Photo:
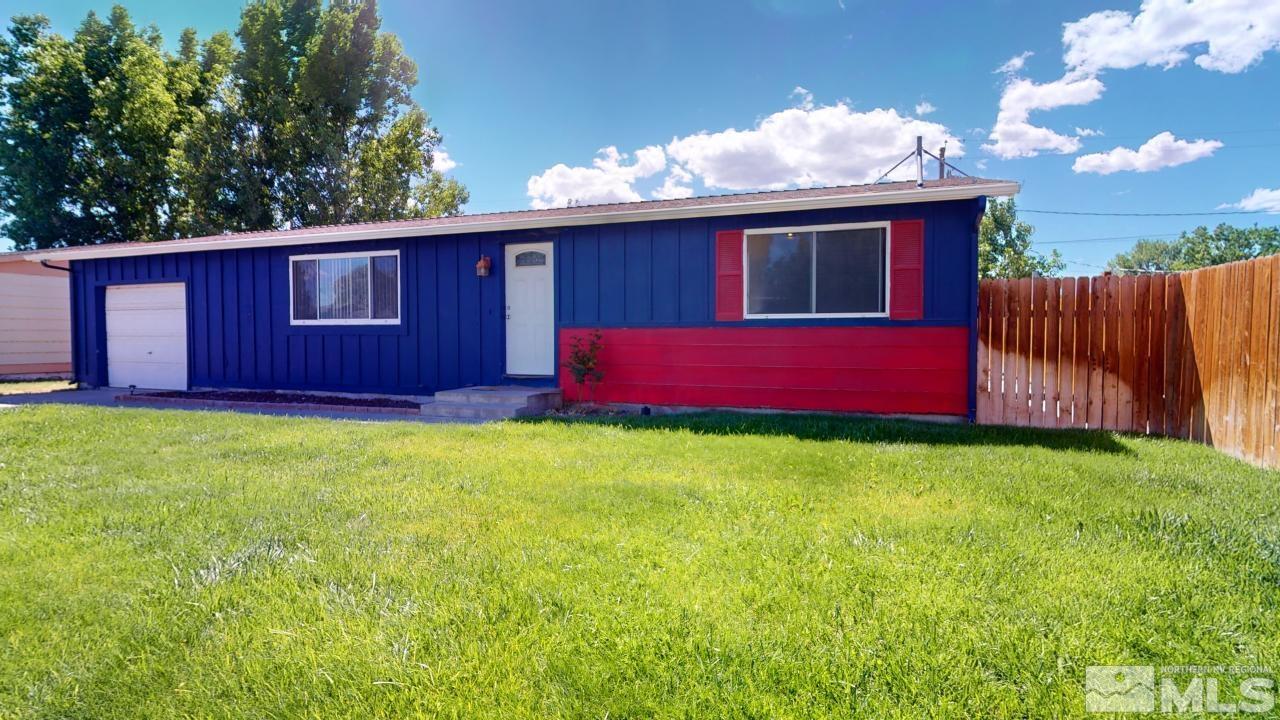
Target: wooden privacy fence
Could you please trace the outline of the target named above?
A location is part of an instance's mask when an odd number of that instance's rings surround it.
[[[985,280],[980,283],[978,323],[977,422],[1040,427],[1104,429],[1171,436],[1198,441],[1257,464],[1280,467],[1277,445],[1280,434],[1280,259],[1280,255],[1182,273],[1127,276]]]

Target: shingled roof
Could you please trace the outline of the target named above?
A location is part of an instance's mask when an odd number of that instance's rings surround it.
[[[536,228],[755,213],[865,205],[950,200],[987,196],[1010,196],[1019,190],[1017,182],[991,179],[964,177],[930,180],[918,187],[915,181],[702,196],[698,197],[461,215],[434,218],[305,227],[295,229],[255,231],[162,241],[118,243],[52,249],[28,253],[31,260],[61,260],[265,246],[302,244]]]

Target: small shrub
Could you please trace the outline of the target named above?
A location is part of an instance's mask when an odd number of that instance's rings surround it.
[[[577,387],[577,400],[582,403],[584,385],[588,391],[588,398],[593,397],[595,386],[605,378],[600,366],[599,354],[602,348],[602,333],[598,330],[593,330],[585,334],[575,336],[570,339],[568,358],[563,364],[572,376]]]

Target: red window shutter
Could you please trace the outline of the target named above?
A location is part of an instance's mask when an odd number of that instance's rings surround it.
[[[740,230],[722,231],[716,233],[716,279],[715,298],[716,304],[715,317],[716,321],[741,321],[743,317],[743,248],[744,232]]]
[[[890,293],[889,310],[890,318],[896,320],[911,320],[922,319],[924,302],[924,220],[911,220],[891,222]]]

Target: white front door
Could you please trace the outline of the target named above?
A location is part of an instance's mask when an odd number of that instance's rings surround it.
[[[186,390],[188,386],[187,367],[186,293],[184,283],[152,284],[107,286],[105,307],[107,338],[108,384],[113,387],[135,386],[140,388]]]
[[[510,244],[505,249],[506,374],[516,376],[549,376],[555,374],[554,295],[553,243]]]

